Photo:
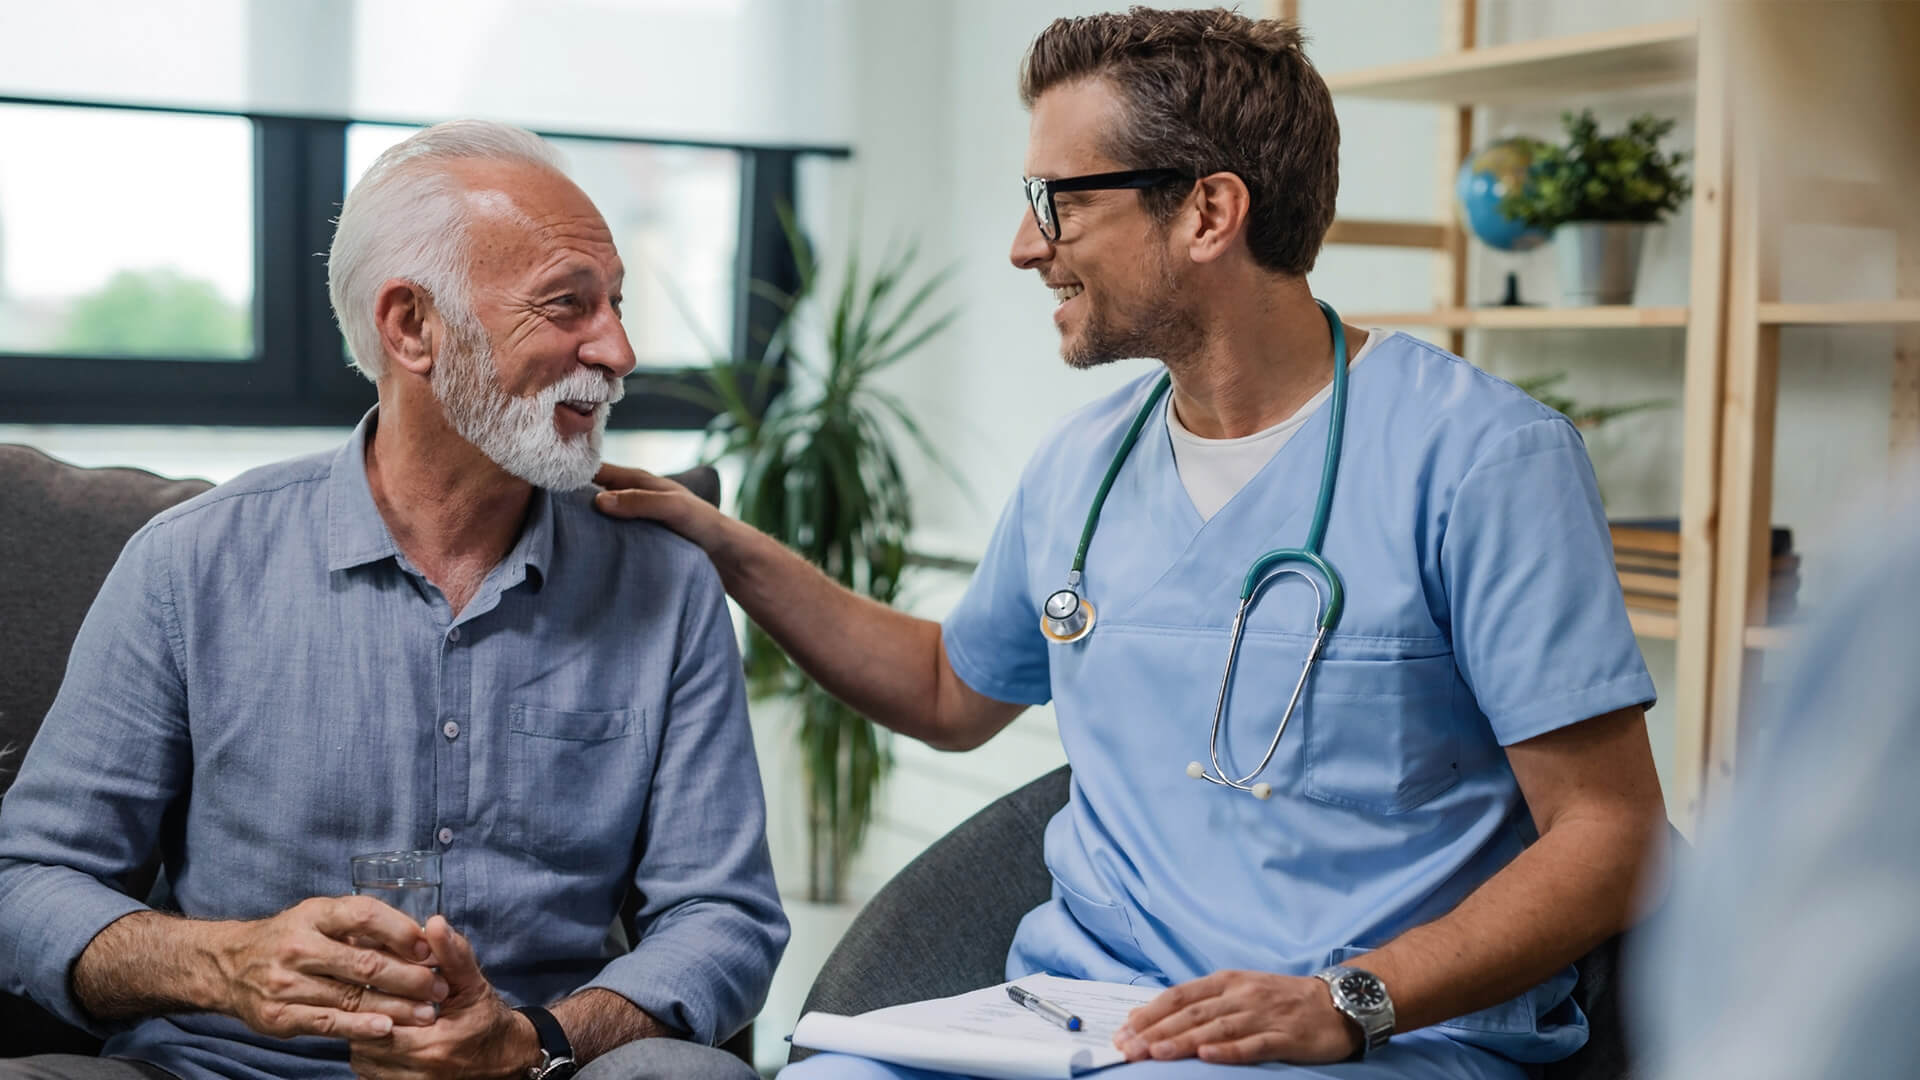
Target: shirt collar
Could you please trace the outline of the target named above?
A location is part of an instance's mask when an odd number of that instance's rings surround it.
[[[401,558],[400,551],[374,501],[366,471],[366,446],[377,424],[377,405],[365,414],[346,443],[334,455],[328,480],[327,563],[330,572],[358,567],[390,558]],[[527,520],[516,543],[501,564],[512,576],[501,584],[509,586],[524,578],[523,567],[537,572],[536,586],[547,577],[553,546],[554,521],[553,496],[547,489],[535,488]]]

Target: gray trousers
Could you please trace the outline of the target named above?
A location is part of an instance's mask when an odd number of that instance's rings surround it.
[[[757,1073],[737,1057],[719,1049],[672,1039],[643,1039],[621,1047],[583,1067],[576,1080],[757,1080]],[[44,1055],[26,1058],[0,1060],[0,1080],[177,1080],[172,1074],[146,1063],[120,1059],[62,1055]]]
[[[69,1055],[40,1055],[32,1057],[0,1060],[0,1080],[176,1080],[173,1074],[149,1064],[125,1059]]]
[[[577,1080],[758,1080],[758,1074],[736,1055],[713,1047],[668,1038],[650,1038],[631,1042],[589,1063],[577,1075]]]

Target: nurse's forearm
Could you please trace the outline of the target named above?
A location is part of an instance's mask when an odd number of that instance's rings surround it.
[[[851,591],[770,536],[737,521],[727,521],[707,550],[728,592],[812,679],[857,711],[898,732],[943,749],[968,749],[980,745],[1010,722],[1023,708],[979,695],[958,678],[947,661],[939,623],[909,615]]]
[[[1628,841],[1618,829],[1569,824],[1540,840],[1443,918],[1409,931],[1380,949],[1347,962],[1374,973],[1385,982],[1395,1006],[1396,1030],[1410,1030],[1486,1008],[1518,996],[1554,975],[1626,925],[1640,844]]]
[[[1648,874],[1664,871],[1667,823],[1639,708],[1601,716],[1508,749],[1509,757],[1536,820],[1541,838],[1440,920],[1412,929],[1384,947],[1349,962],[1381,977],[1394,1001],[1397,1030],[1409,1030],[1496,1005],[1541,983],[1632,923]]]

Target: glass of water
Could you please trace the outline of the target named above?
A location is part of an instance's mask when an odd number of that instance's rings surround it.
[[[440,910],[441,854],[434,851],[394,851],[363,854],[351,857],[353,894],[375,898],[402,912],[421,925]]]

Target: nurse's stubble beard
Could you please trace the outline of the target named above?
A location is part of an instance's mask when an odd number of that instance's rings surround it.
[[[1062,340],[1062,358],[1070,368],[1087,369],[1129,358],[1155,358],[1173,366],[1199,346],[1199,325],[1183,302],[1181,284],[1165,251],[1156,247],[1152,278],[1145,290],[1146,300],[1118,312],[1098,304],[1094,293],[1088,291],[1088,311],[1079,333]]]

